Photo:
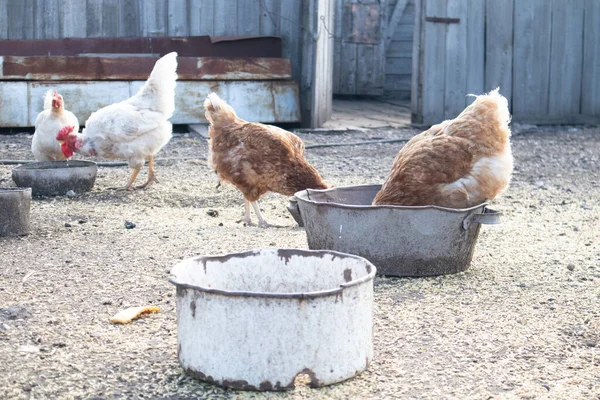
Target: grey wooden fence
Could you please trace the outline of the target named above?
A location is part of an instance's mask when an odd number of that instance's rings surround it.
[[[290,0],[90,0],[0,0],[0,39],[44,39],[74,37],[126,37],[212,35],[225,36],[248,35],[270,35],[281,36],[283,40],[283,56],[292,60],[293,75],[296,80],[300,79],[302,47],[302,1]]]
[[[316,63],[332,65],[333,42],[331,35],[334,14],[333,0],[10,0],[0,0],[0,39],[44,39],[78,37],[125,37],[211,35],[222,36],[237,36],[272,35],[282,37],[283,57],[291,59],[293,80],[299,81],[304,125],[315,127],[327,120],[331,113],[331,83],[332,67],[324,68],[318,67]]]
[[[486,0],[417,0],[416,31],[413,71],[413,122],[429,125],[455,116],[471,101],[464,95],[468,93],[481,93],[499,86],[501,91],[510,101],[514,121],[534,123],[600,123],[600,1],[596,0]]]

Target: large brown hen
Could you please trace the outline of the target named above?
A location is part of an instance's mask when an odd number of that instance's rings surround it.
[[[507,101],[496,89],[484,95],[476,96],[475,101],[453,120],[447,120],[412,138],[399,152],[389,175],[373,202],[374,205],[394,205],[415,206],[434,205],[452,208],[467,208],[493,199],[508,187],[513,168],[513,157],[511,152],[509,123],[510,117]]]

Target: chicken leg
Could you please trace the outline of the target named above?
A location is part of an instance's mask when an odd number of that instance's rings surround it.
[[[130,191],[134,190],[133,183],[134,183],[136,179],[138,174],[139,174],[140,168],[135,168],[133,171],[133,172],[128,183],[125,188],[126,190]]]
[[[136,187],[136,189],[144,189],[154,183],[158,183],[158,181],[156,178],[156,171],[154,167],[154,158],[153,156],[149,156],[148,161],[148,178],[146,182],[142,185]]]
[[[258,201],[255,201],[251,203],[256,214],[259,222],[259,226],[263,228],[266,228],[271,226],[263,217],[258,204]]]
[[[251,220],[250,211],[250,203],[247,199],[244,198],[245,205],[244,203],[245,210],[244,217],[236,222],[238,223],[243,222],[244,224],[248,226],[252,226],[253,224]]]

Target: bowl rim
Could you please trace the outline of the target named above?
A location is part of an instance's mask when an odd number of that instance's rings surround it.
[[[7,193],[26,192],[31,192],[33,188],[29,187],[23,187],[17,186],[19,187],[0,187],[0,193]]]
[[[363,257],[347,253],[330,250],[314,250],[291,248],[257,248],[241,252],[235,252],[218,255],[210,255],[191,257],[183,260],[178,263],[171,269],[169,281],[178,288],[192,289],[211,294],[217,294],[232,297],[277,298],[294,299],[310,299],[335,295],[339,295],[344,289],[362,284],[370,280],[373,280],[376,274],[376,267],[370,261]],[[218,260],[223,261],[236,257],[243,258],[260,254],[264,250],[269,251],[277,250],[277,254],[283,257],[295,255],[310,255],[315,256],[332,255],[341,258],[353,258],[358,260],[364,262],[367,268],[367,274],[351,281],[339,284],[339,286],[335,288],[317,291],[284,293],[280,292],[267,292],[232,290],[218,289],[185,283],[178,281],[174,271],[182,265],[192,260],[199,264],[208,261]]]
[[[62,160],[60,161],[34,161],[22,164],[13,168],[12,171],[16,172],[21,171],[53,171],[58,169],[62,167],[54,168],[46,168],[42,167],[38,168],[41,164],[48,164],[46,165],[62,163],[62,164],[66,164],[69,162],[79,165],[73,165],[65,167],[62,169],[72,170],[79,169],[83,168],[88,169],[88,168],[97,169],[97,163],[92,161],[84,160]]]
[[[310,199],[310,194],[316,192],[333,192],[343,190],[375,188],[381,188],[382,184],[365,184],[363,185],[359,185],[335,187],[326,189],[306,189],[295,193],[291,201],[299,201],[312,204],[316,206],[323,206],[346,209],[363,210],[391,209],[404,210],[427,210],[431,209],[448,212],[457,213],[463,213],[472,211],[489,205],[489,201],[484,201],[483,203],[467,208],[451,208],[433,205],[419,206],[380,205],[353,205],[331,202],[318,201]]]

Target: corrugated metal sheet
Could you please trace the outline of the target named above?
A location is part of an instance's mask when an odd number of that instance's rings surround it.
[[[206,123],[202,103],[210,92],[215,91],[233,106],[240,117],[251,121],[274,122],[300,122],[299,88],[295,81],[179,81],[176,88],[175,113],[171,119],[172,123]],[[38,113],[43,109],[43,98],[46,90],[57,89],[64,97],[66,108],[74,112],[82,125],[93,111],[110,104],[124,100],[136,93],[145,81],[97,81],[23,82],[0,81],[0,127],[33,126]]]

